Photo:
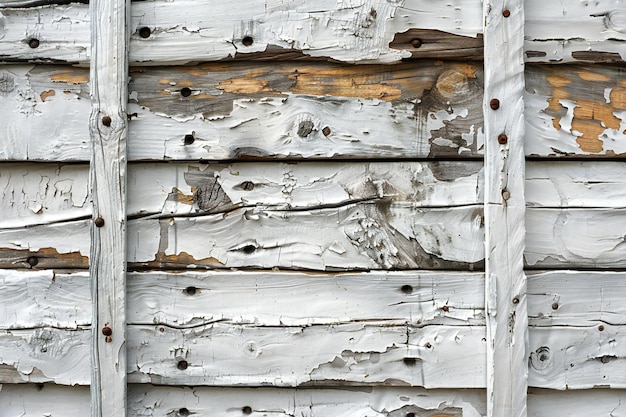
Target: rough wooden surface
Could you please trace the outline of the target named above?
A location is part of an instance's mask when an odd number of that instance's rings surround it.
[[[128,261],[141,266],[154,268],[183,267],[190,265],[224,268],[238,267],[251,268],[274,268],[328,270],[373,269],[480,269],[484,255],[482,219],[482,208],[478,206],[424,209],[413,207],[409,204],[363,202],[335,208],[287,211],[256,209],[239,209],[225,214],[205,215],[197,217],[180,217],[158,220],[136,220],[129,223],[128,239]]]
[[[626,296],[624,286],[626,278],[625,272],[577,271],[529,271],[529,296],[528,300],[530,325],[536,327],[563,326],[584,326],[591,327],[605,324],[616,325],[626,325],[626,311],[622,301]]]
[[[528,329],[526,299],[526,280],[523,269],[523,257],[525,241],[524,146],[524,104],[523,100],[524,82],[523,44],[524,26],[524,1],[485,0],[484,4],[485,76],[483,104],[485,141],[485,206],[485,298],[487,349],[486,372],[487,379],[488,417],[527,417],[527,351]]]
[[[131,385],[129,392],[129,407],[131,415],[152,416],[175,415],[180,415],[183,408],[193,415],[204,415],[208,413],[212,416],[225,417],[248,412],[254,416],[280,417],[285,416],[315,417],[358,416],[381,417],[400,417],[412,413],[417,416],[432,417],[478,417],[484,415],[484,390],[425,390],[417,388],[395,388],[379,387],[363,389],[282,389],[262,388],[248,389],[244,388],[232,389],[197,387],[191,388],[165,387],[151,387],[143,385]]]
[[[128,297],[129,301],[128,322],[132,324],[160,324],[176,328],[190,328],[215,322],[237,324],[253,324],[261,326],[292,326],[346,324],[377,319],[390,325],[413,324],[484,325],[483,274],[466,272],[419,273],[415,272],[380,272],[327,275],[323,274],[274,272],[193,272],[170,274],[161,272],[131,273],[128,279]]]
[[[524,255],[527,267],[536,268],[552,268],[561,269],[566,268],[623,269],[626,264],[626,247],[624,239],[626,232],[626,208],[608,209],[553,209],[529,208],[526,214],[527,231],[526,242],[526,249]]]
[[[343,66],[324,64],[209,64],[191,67],[142,68],[132,72],[131,93],[129,158],[134,159],[159,159],[322,158],[447,157],[474,156],[482,153],[482,111],[478,103],[482,94],[482,71],[480,65],[427,61],[418,65],[406,64],[395,66]]]
[[[70,417],[84,417],[90,415],[90,407],[89,388],[78,386],[71,387],[48,384],[10,385],[0,385],[0,407],[3,413],[3,417],[59,416]]]
[[[117,416],[123,417],[127,416],[126,397],[127,388],[126,373],[126,272],[127,268],[126,167],[127,160],[126,143],[128,132],[127,108],[128,100],[128,25],[130,21],[130,0],[91,0],[89,6],[91,22],[90,94],[92,107],[88,121],[91,141],[90,176],[90,196],[93,202],[93,221],[90,228],[90,270],[92,301],[91,352],[91,417]]]
[[[525,72],[526,76],[525,113],[527,122],[526,137],[526,154],[532,156],[568,156],[583,155],[609,157],[626,155],[626,75],[622,66],[610,65],[596,66],[584,65],[550,66],[528,65]]]

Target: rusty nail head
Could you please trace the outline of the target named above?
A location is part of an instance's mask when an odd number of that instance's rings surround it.
[[[448,312],[449,311],[449,307],[446,305],[445,305],[441,308],[444,312]]]
[[[188,97],[192,94],[192,90],[191,89],[187,87],[183,87],[180,92],[180,94],[184,97]]]
[[[322,134],[323,132],[324,136],[329,136],[331,133],[331,129],[327,126],[322,129]]]
[[[504,13],[502,13],[505,18],[508,18],[510,16],[511,12],[507,9],[502,12]]]
[[[184,144],[187,145],[193,144],[195,140],[195,138],[193,134],[186,134],[184,138]]]
[[[246,191],[251,191],[253,190],[255,186],[254,183],[253,183],[249,181],[244,181],[241,185],[242,189]]]
[[[422,45],[422,41],[420,39],[416,38],[414,39],[412,39],[410,43],[411,43],[412,47],[417,48],[421,47]]]
[[[185,417],[189,416],[190,413],[188,409],[183,407],[178,410],[178,415],[182,417]]]
[[[33,49],[38,48],[39,44],[40,46],[40,42],[38,39],[32,38],[34,39],[30,39],[28,43],[29,47]]]
[[[177,364],[177,368],[180,370],[184,370],[188,368],[188,362],[184,360],[179,360]]]
[[[143,27],[139,29],[139,34],[141,38],[145,38],[144,39],[149,37],[151,33],[151,29],[148,27]]]
[[[247,406],[244,406],[242,409],[243,414],[244,414],[248,415],[252,413],[252,411],[251,407]]]
[[[37,257],[35,256],[31,256],[27,258],[27,263],[32,267],[36,266],[37,265],[39,261]]]
[[[492,110],[496,110],[499,109],[500,105],[500,103],[498,99],[496,98],[494,98],[490,100],[490,107]]]
[[[604,327],[603,325],[599,325],[598,328],[599,331],[604,331]]]
[[[557,303],[553,303],[551,307],[552,307],[553,310],[557,310],[559,306],[559,304]]]
[[[506,134],[500,134],[498,137],[498,143],[503,145],[508,143],[508,138]]]
[[[514,297],[512,301],[513,304],[517,304],[519,303],[519,299],[518,297]]]
[[[97,228],[98,227],[103,227],[105,223],[104,219],[100,216],[98,216],[95,220],[94,222]]]
[[[102,124],[107,127],[111,126],[112,118],[108,116],[104,116],[103,118],[102,116]]]
[[[504,201],[508,201],[510,198],[510,192],[506,189],[502,191],[502,197]]]
[[[247,36],[242,39],[242,44],[245,46],[250,46],[253,44],[254,40],[251,36]]]
[[[106,336],[111,336],[112,334],[112,329],[110,327],[106,326],[102,328],[102,334]]]

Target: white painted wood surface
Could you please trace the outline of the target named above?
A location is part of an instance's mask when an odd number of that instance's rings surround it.
[[[3,417],[28,417],[43,416],[84,417],[90,415],[90,405],[89,388],[79,386],[69,387],[50,384],[40,385],[29,384],[15,385],[4,384],[0,386],[0,409],[2,409]]]
[[[484,4],[485,79],[483,103],[485,140],[485,287],[487,352],[486,373],[487,379],[488,417],[527,417],[527,352],[528,329],[526,299],[526,280],[523,269],[525,204],[524,189],[524,105],[523,101],[524,79],[523,46],[524,24],[524,1],[485,0]]]
[[[484,390],[427,390],[412,388],[396,388],[378,387],[361,389],[353,388],[348,390],[319,388],[320,389],[274,389],[270,388],[238,389],[209,388],[205,387],[184,388],[170,387],[151,387],[144,385],[131,385],[129,391],[129,415],[147,416],[181,415],[181,409],[185,409],[192,415],[207,415],[225,417],[238,413],[242,413],[245,407],[249,407],[250,415],[257,416],[279,417],[289,415],[304,417],[326,417],[347,416],[400,417],[410,413],[421,416],[479,417],[485,414]]]
[[[457,272],[430,273],[404,272],[378,272],[328,275],[305,273],[265,272],[192,272],[169,274],[161,272],[131,273],[128,278],[128,322],[132,324],[161,324],[176,328],[191,328],[215,322],[264,326],[306,326],[344,324],[377,320],[393,325],[412,324],[484,325],[484,277],[482,273]]]
[[[128,131],[127,109],[128,85],[128,27],[130,12],[130,0],[92,0],[89,5],[91,25],[90,93],[92,106],[89,121],[91,144],[90,175],[90,195],[93,201],[93,221],[91,225],[90,254],[90,271],[92,300],[91,353],[91,417],[119,416],[125,417],[127,413],[126,400],[127,385],[126,360],[126,258],[127,252],[126,219],[126,139]]]

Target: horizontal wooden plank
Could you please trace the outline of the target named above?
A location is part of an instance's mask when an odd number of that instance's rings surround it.
[[[191,265],[224,268],[272,268],[328,270],[375,269],[480,269],[484,257],[482,211],[480,206],[423,209],[414,207],[409,203],[384,202],[351,204],[337,208],[294,210],[239,209],[228,213],[193,217],[179,217],[159,220],[141,219],[129,222],[128,239],[128,261],[136,266],[155,268],[184,267]]]
[[[129,155],[130,160],[149,159],[188,159],[293,158],[410,158],[474,156],[482,153],[482,67],[475,64],[426,61],[420,65],[404,64],[393,66],[342,66],[326,64],[303,64],[283,63],[270,65],[257,63],[207,64],[201,66],[144,68],[131,72],[131,84]]]
[[[482,154],[482,68],[475,64],[425,61],[422,65],[404,64],[393,66],[346,66],[326,64],[264,63],[217,63],[191,67],[141,68],[131,72],[129,116],[129,160],[194,160],[281,158],[414,158],[476,156]],[[0,132],[4,130],[9,139],[0,145],[0,160],[89,161],[88,134],[85,121],[89,113],[87,72],[69,67],[5,67],[0,72],[6,83],[0,85],[9,99],[1,103],[9,117],[0,121]]]
[[[329,275],[275,272],[212,272],[173,274],[150,272],[129,274],[127,287],[128,301],[127,322],[131,324],[163,324],[170,327],[187,328],[215,322],[241,324],[254,324],[258,326],[300,326],[372,321],[384,321],[390,325],[416,324],[484,325],[484,275],[480,273],[379,272]]]
[[[485,394],[483,390],[427,390],[416,388],[385,387],[338,389],[318,388],[314,389],[266,388],[221,388],[199,387],[188,388],[170,387],[159,387],[133,384],[129,386],[128,408],[130,416],[160,416],[185,414],[185,409],[191,415],[209,415],[219,417],[229,417],[238,412],[255,416],[280,417],[288,416],[309,417],[361,416],[378,417],[396,417],[405,416],[410,413],[422,417],[478,417],[486,415]]]
[[[525,261],[528,268],[555,268],[560,269],[569,268],[573,269],[580,268],[616,268],[623,269],[626,265],[626,246],[624,237],[626,236],[626,209],[558,209],[528,208],[526,214],[526,238]]]
[[[65,330],[44,327],[33,329],[22,329],[0,330],[0,384],[29,382],[36,383],[52,382],[64,385],[88,385],[90,381],[90,349],[91,331],[87,329]]]
[[[482,7],[478,0],[449,2],[444,5],[424,0],[413,0],[392,4],[379,1],[345,5],[330,1],[292,4],[277,1],[236,3],[200,11],[193,0],[133,2],[131,27],[130,62],[137,64],[173,64],[244,57],[248,59],[331,59],[344,62],[394,62],[413,57],[434,57],[476,58],[482,55]],[[547,4],[539,0],[530,0],[525,3],[525,41],[526,59],[531,62],[613,62],[626,60],[622,45],[626,37],[623,8],[612,0],[600,0],[590,3]],[[0,39],[0,60],[8,61],[89,62],[89,38],[88,5],[72,4],[47,6],[29,9],[2,9],[2,35]],[[33,38],[39,41],[35,49],[28,44]],[[20,1],[12,1],[7,4],[18,8]],[[38,4],[31,0],[26,6]]]
[[[623,415],[626,410],[626,393],[622,390],[595,389],[591,390],[563,391],[557,391],[545,389],[530,389],[528,393],[528,417],[569,417],[577,415],[584,416],[616,416]]]
[[[23,384],[17,385],[5,384],[0,386],[0,407],[3,417],[58,416],[69,417],[84,417],[90,415],[90,395],[88,387],[76,386],[72,387],[49,384]]]
[[[626,163],[613,161],[581,161],[560,160],[556,161],[526,161],[525,195],[527,206],[532,207],[609,208],[615,208],[626,207]]]
[[[528,271],[528,312],[530,325],[538,327],[557,326],[590,326],[606,324],[615,325],[626,325],[626,309],[623,302],[626,297],[626,272],[574,271],[560,271],[536,272]]]
[[[0,270],[0,277],[0,326],[0,330],[23,329],[30,329],[40,327],[50,327],[72,329],[91,325],[91,304],[89,276],[87,272],[79,272],[70,274],[55,272],[49,270],[35,271],[24,271]]]
[[[181,330],[160,326],[131,326],[128,332],[128,344],[129,382],[163,385],[272,385],[276,386],[339,385],[361,384],[368,385],[411,385],[429,388],[452,387],[485,387],[484,357],[485,353],[484,326],[429,326],[421,328],[382,325],[371,322],[329,326],[264,328],[244,326],[234,327],[217,323],[213,325]]]
[[[392,62],[411,57],[412,53],[407,47],[395,48],[390,45],[396,34],[413,29],[432,29],[458,35],[474,37],[481,32],[481,4],[479,0],[463,1],[456,1],[443,5],[423,0],[410,0],[395,4],[379,1],[345,5],[331,1],[304,3],[246,1],[218,4],[209,9],[198,8],[194,0],[178,0],[174,3],[167,1],[133,2],[131,13],[130,62],[135,63],[186,63],[195,61],[222,60],[239,55],[289,54],[289,56],[331,59],[346,62]],[[84,63],[89,59],[88,50],[89,31],[87,5],[71,4],[21,10],[3,9],[3,35],[0,39],[0,59],[7,61],[16,60],[59,60]],[[40,40],[36,48],[29,47],[29,41],[33,38]],[[149,32],[139,30],[144,27],[149,28]]]
[[[612,157],[626,154],[626,74],[621,66],[610,65],[596,66],[584,65],[552,66],[526,65],[525,118],[526,122],[525,151],[528,156],[591,156]]]
[[[529,386],[557,389],[626,388],[626,382],[623,377],[626,370],[626,347],[620,341],[624,337],[625,327],[603,324],[598,326],[582,327],[543,327],[533,328],[530,332]]]
[[[530,61],[551,62],[562,62],[585,61],[599,62],[612,61],[626,61],[626,53],[623,47],[623,43],[626,39],[626,12],[621,1],[605,0],[598,0],[591,2],[547,2],[540,0],[526,0],[524,4],[526,21],[524,29],[526,58]]]
[[[88,78],[89,71],[66,66],[0,65],[0,111],[3,116],[0,120],[0,135],[3,139],[0,143],[0,160],[46,160],[51,161],[60,160],[89,160],[89,143],[88,120],[90,109]]]

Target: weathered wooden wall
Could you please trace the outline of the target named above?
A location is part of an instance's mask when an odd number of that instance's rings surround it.
[[[110,210],[125,209],[128,222],[105,220],[106,226],[126,227],[126,252],[118,244],[110,246],[127,259],[126,292],[114,300],[128,309],[116,311],[115,349],[93,354],[95,343],[108,348],[101,330],[107,306],[94,311],[94,278],[121,264],[91,263],[95,212],[110,202],[89,177],[98,169],[101,183],[123,190],[123,183],[108,180],[117,168],[109,162],[125,162],[122,147],[116,160],[94,159],[93,136],[107,133],[100,114],[92,120],[94,88],[107,83],[94,78],[104,67],[87,68],[97,58],[90,48],[94,22],[87,3],[0,1],[0,411],[8,416],[85,415],[94,409],[92,362],[127,352],[126,367],[104,359],[103,372],[127,372],[128,384],[102,385],[103,397],[128,391],[125,413],[131,416],[246,415],[500,416],[620,415],[625,366],[621,340],[626,320],[622,311],[626,225],[626,149],[625,8],[621,1],[550,3],[528,0],[503,6],[501,2],[408,0],[336,2],[235,1],[202,7],[190,0],[133,2],[130,6],[128,99],[119,104],[128,127],[127,201]],[[496,317],[527,316],[528,340],[524,345],[525,318],[517,319],[514,344]],[[507,55],[494,46],[502,36],[511,40]],[[499,358],[511,354],[517,366],[506,370]],[[508,375],[522,375],[508,387],[497,383]],[[511,56],[526,60],[523,77]],[[500,109],[489,108],[490,98],[501,98]],[[510,387],[517,396],[499,402]],[[529,281],[525,291],[521,257]],[[115,133],[123,120],[111,120]]]

